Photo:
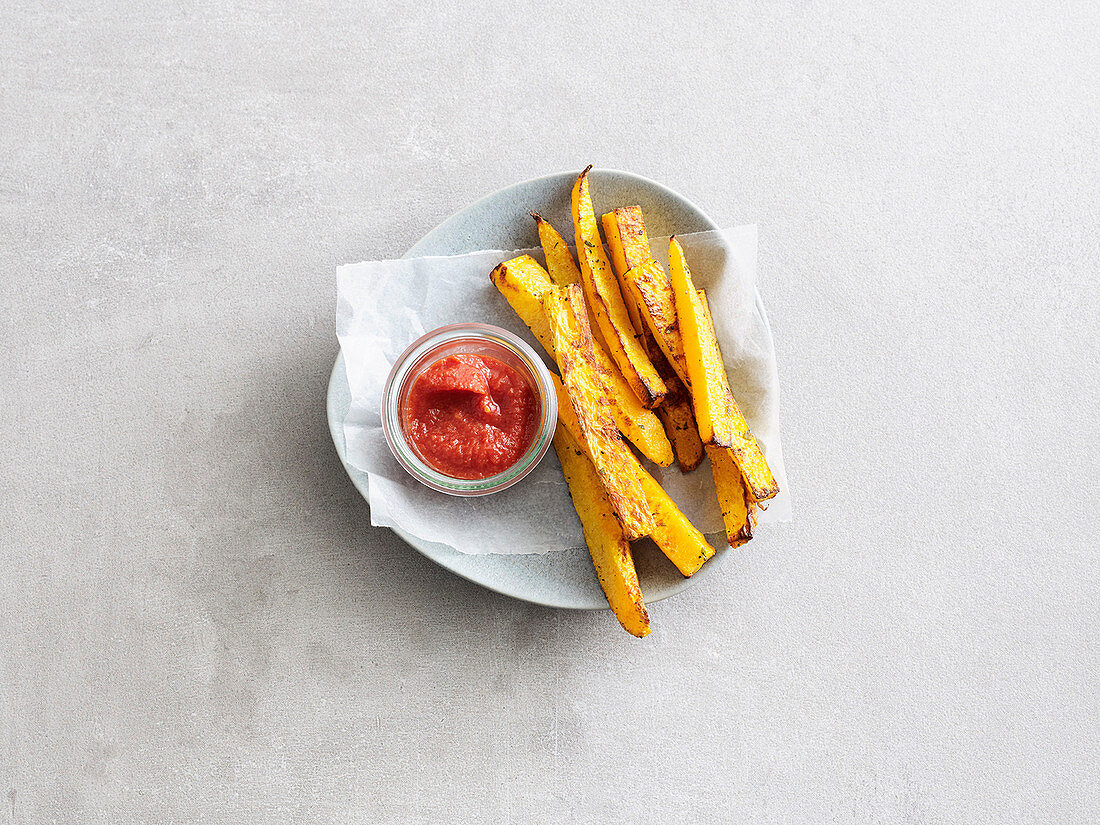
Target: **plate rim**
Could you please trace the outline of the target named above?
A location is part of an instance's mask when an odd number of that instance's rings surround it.
[[[510,591],[505,586],[480,580],[449,564],[446,557],[438,557],[430,547],[434,543],[421,540],[398,527],[387,527],[396,535],[423,556],[459,577],[497,593],[529,603],[559,609],[582,610],[610,610],[609,605],[581,605],[559,603],[548,597],[533,597],[529,594]],[[338,350],[326,389],[326,415],[333,446],[346,474],[358,493],[369,504],[369,494],[352,472],[345,458],[346,445],[342,451],[340,445],[342,438],[337,438],[337,427],[342,431],[342,421],[337,421],[334,409],[334,391],[339,375],[347,384],[342,351]],[[534,177],[501,187],[456,210],[427,231],[402,255],[401,260],[422,255],[419,249],[432,235],[456,217],[493,199],[510,190],[553,179],[575,177],[577,172],[567,170]],[[636,173],[605,167],[593,167],[592,171],[619,176],[647,186],[682,202],[697,214],[708,228],[701,231],[713,231],[721,228],[709,215],[689,198],[659,182]],[[731,549],[727,542],[725,547],[717,548],[714,556],[691,577],[686,577],[657,596],[646,598],[646,604],[652,604],[679,594],[699,581],[709,577]],[[758,288],[754,285],[755,307],[763,322],[769,343],[774,351],[774,341],[768,317]]]

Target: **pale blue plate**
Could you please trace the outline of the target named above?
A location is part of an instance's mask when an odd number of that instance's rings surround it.
[[[483,249],[522,249],[538,246],[536,227],[528,212],[538,211],[571,240],[570,192],[578,173],[572,170],[518,183],[487,196],[460,211],[429,232],[406,253],[405,257],[460,254]],[[401,538],[424,555],[460,576],[503,594],[541,605],[575,609],[608,609],[585,547],[541,555],[468,555],[394,530]],[[622,205],[641,205],[649,233],[654,236],[705,231],[719,228],[701,209],[679,194],[654,181],[630,173],[612,170],[594,170],[591,174],[591,188],[597,215]],[[730,548],[723,546],[692,579],[685,579],[649,541],[636,543],[635,557],[645,601],[654,602],[676,594],[715,569]],[[342,356],[338,356],[329,382],[327,404],[329,425],[337,451],[354,485],[366,497],[368,476],[344,462],[346,449],[342,423],[351,400]],[[767,326],[764,306],[757,296],[757,307]]]

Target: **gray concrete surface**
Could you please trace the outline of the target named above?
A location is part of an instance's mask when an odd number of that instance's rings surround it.
[[[120,3],[9,2],[0,7],[0,435],[0,822],[586,822],[1081,823],[1100,819],[1097,335],[1100,14],[1094,4],[751,4],[667,3],[652,17],[609,4],[510,4],[476,13],[460,4]],[[368,522],[369,512],[341,471],[326,433],[322,394],[334,355],[334,267],[341,262],[400,254],[430,227],[474,198],[517,180],[591,163],[656,177],[694,199],[723,223],[760,222],[760,274],[779,349],[788,465],[798,508],[795,524],[767,529],[719,575],[651,611],[656,631],[641,644],[620,633],[609,614],[554,612],[499,597],[447,574]]]

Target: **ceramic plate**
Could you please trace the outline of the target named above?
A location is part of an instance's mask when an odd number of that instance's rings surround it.
[[[513,250],[539,246],[535,224],[527,213],[537,210],[569,238],[571,234],[570,193],[578,172],[570,171],[522,182],[492,194],[463,209],[429,232],[406,253],[405,257],[460,254],[483,249]],[[575,609],[608,609],[585,547],[539,555],[469,555],[395,531],[403,540],[432,560],[459,575],[502,594],[546,606]],[[649,234],[653,237],[710,230],[719,228],[704,212],[684,197],[655,182],[633,174],[611,170],[594,170],[589,177],[597,215],[622,205],[641,205]],[[693,578],[685,580],[649,540],[636,543],[635,558],[646,603],[658,601],[682,591],[720,565],[729,547],[723,547]],[[367,475],[345,463],[346,449],[342,423],[351,400],[342,356],[338,356],[329,382],[327,404],[328,420],[335,447],[354,485],[366,497]],[[757,295],[757,308],[767,324],[763,306]]]

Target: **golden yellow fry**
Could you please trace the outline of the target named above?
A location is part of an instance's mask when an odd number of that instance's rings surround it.
[[[490,279],[550,356],[556,360],[551,333],[543,306],[543,297],[553,286],[545,270],[531,256],[523,255],[501,263],[490,274]]]
[[[684,359],[671,284],[662,267],[653,259],[640,206],[618,208],[602,217],[611,257],[632,319],[649,344],[656,343],[686,386],[690,381]],[[656,366],[655,354],[650,346],[648,351]]]
[[[689,377],[687,384],[691,390],[701,437],[704,443],[732,446],[732,422],[723,414],[730,392],[720,351],[712,329],[708,329],[707,320],[682,254],[682,248],[673,237],[670,241],[670,259],[671,281]]]
[[[633,467],[638,462],[622,439],[610,411],[599,366],[594,352],[581,287],[573,286],[552,289],[544,295],[544,304],[563,384],[580,425],[580,441],[584,444],[629,540],[650,534],[654,527],[654,520]]]
[[[632,324],[639,335],[644,349],[665,385],[668,392],[656,411],[672,444],[682,471],[691,471],[702,459],[702,444],[698,443],[697,428],[686,394],[659,342],[655,340],[651,320],[644,315],[645,308],[640,294],[630,282],[630,276],[637,277],[641,266],[653,263],[640,206],[619,208],[602,216],[602,221],[611,259]],[[691,416],[690,430],[683,429],[685,411]],[[678,337],[673,307],[671,331]],[[671,307],[671,293],[669,287],[669,304]],[[680,395],[675,394],[678,387],[681,391]]]
[[[628,271],[625,276],[629,293],[636,304],[649,332],[683,384],[690,387],[691,379],[685,356],[683,340],[672,287],[668,277],[659,263],[651,259]]]
[[[640,638],[650,633],[650,622],[641,591],[630,547],[595,469],[576,439],[560,422],[552,440],[581,523],[585,538],[600,585],[615,616],[626,631]]]
[[[759,502],[773,497],[778,491],[775,480],[732,395],[704,293],[696,290],[680,244],[673,236],[670,240],[670,260],[671,282],[690,381],[691,394],[701,439],[705,443],[730,448],[754,499]]]
[[[581,283],[581,273],[566,242],[553,226],[537,213],[531,213],[537,224],[539,239],[546,259],[549,276],[555,285],[564,286]]]
[[[641,208],[636,206],[618,208],[602,217],[605,234],[613,262],[620,266],[623,272],[640,265],[652,257]]]
[[[603,215],[601,219],[611,261],[633,329],[643,340],[643,346],[652,359],[652,354],[646,338],[646,325],[635,302],[628,293],[625,278],[626,272],[632,268],[627,257],[628,253],[635,254],[637,245],[643,242],[648,251],[648,243],[645,237],[643,227],[641,239],[634,235],[628,234],[625,247],[619,232],[629,232],[629,225],[625,220],[621,225],[618,218],[620,209]],[[640,219],[640,209],[638,215]]]
[[[653,408],[660,404],[667,390],[644,349],[639,335],[633,328],[617,281],[603,247],[588,187],[589,166],[578,178],[572,193],[572,209],[578,255],[585,293],[611,357],[618,367],[627,383],[647,408]]]

